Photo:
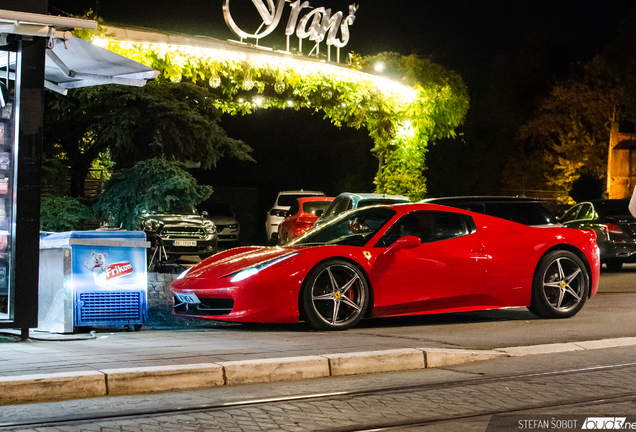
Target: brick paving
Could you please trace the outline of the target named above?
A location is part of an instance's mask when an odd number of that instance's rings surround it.
[[[279,431],[324,431],[385,426],[401,423],[442,420],[460,416],[475,416],[498,412],[525,410],[542,407],[554,407],[561,404],[636,394],[636,366],[619,368],[590,370],[566,374],[548,374],[502,380],[488,380],[425,386],[416,388],[355,395],[345,395],[320,399],[286,401],[204,410],[184,413],[153,415],[136,418],[118,419],[34,428],[0,429],[24,432],[120,432],[217,431],[224,432]]]

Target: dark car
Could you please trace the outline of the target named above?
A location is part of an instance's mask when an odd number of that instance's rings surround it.
[[[600,199],[579,203],[572,207],[560,218],[560,222],[567,227],[582,229],[592,229],[596,232],[598,245],[600,249],[601,262],[605,263],[608,269],[612,271],[617,271],[621,269],[624,263],[636,263],[636,219],[629,213],[629,199]]]
[[[461,197],[446,197],[426,199],[421,202],[425,203],[438,204],[476,212],[509,220],[529,226],[558,226],[559,222],[550,209],[549,205],[546,201],[538,199],[522,197],[476,196],[463,196]]]
[[[218,238],[220,242],[238,242],[240,234],[240,224],[234,211],[231,206],[225,203],[209,202],[205,202],[198,205],[198,209],[201,210],[201,214],[205,214],[206,218],[214,222],[217,232]]]
[[[144,212],[140,217],[140,226],[147,234],[148,238],[152,245],[152,249],[149,253],[149,259],[157,252],[159,260],[170,259],[175,259],[183,255],[197,255],[202,259],[212,255],[217,252],[218,238],[215,225],[212,221],[205,218],[205,212],[200,215],[193,206],[172,208],[169,212]]]

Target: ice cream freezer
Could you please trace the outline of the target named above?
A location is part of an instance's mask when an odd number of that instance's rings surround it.
[[[147,293],[146,250],[150,245],[143,231],[70,231],[41,236],[40,244],[38,329],[58,333],[72,333],[79,327],[103,326],[108,327],[128,327],[139,330],[147,318]]]

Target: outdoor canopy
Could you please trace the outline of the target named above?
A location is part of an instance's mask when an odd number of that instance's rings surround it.
[[[151,68],[78,38],[74,38],[68,30],[76,28],[96,29],[96,22],[82,19],[58,17],[47,15],[4,10],[0,10],[0,45],[6,44],[6,35],[11,34],[45,37],[49,39],[45,63],[45,87],[66,95],[67,89],[106,84],[118,84],[134,86],[144,86],[147,79],[156,78],[159,73]],[[0,66],[5,65],[4,77],[14,80],[16,57],[3,50],[0,54]],[[0,72],[1,79],[4,72]]]
[[[146,84],[146,79],[154,79],[160,73],[151,68],[78,38],[73,38],[66,40],[54,38],[54,47],[46,50],[45,73],[45,86],[52,90],[65,94],[67,89],[106,84],[118,84],[141,87]]]

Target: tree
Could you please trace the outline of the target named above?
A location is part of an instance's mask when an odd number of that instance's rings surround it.
[[[79,199],[67,196],[59,196],[46,194],[41,196],[41,212],[40,225],[42,231],[59,232],[82,229],[86,223],[94,221],[94,215],[90,208],[86,204],[82,203]]]
[[[250,156],[251,148],[243,142],[229,138],[218,122],[220,114],[205,89],[190,83],[150,82],[143,88],[110,85],[71,90],[66,97],[48,91],[45,125],[46,154],[64,161],[71,169],[71,195],[80,196],[83,190],[83,184],[92,163],[108,150],[117,168],[130,168],[135,162],[159,156],[169,160],[199,162],[204,170],[213,167],[221,157],[230,156],[245,160],[252,160]]]
[[[568,80],[556,83],[548,96],[542,101],[536,114],[520,128],[517,138],[521,144],[521,154],[511,159],[504,173],[504,181],[511,187],[519,186],[521,173],[534,173],[530,177],[526,176],[525,183],[532,184],[535,188],[550,189],[559,193],[561,200],[566,201],[573,182],[582,175],[591,176],[600,180],[606,177],[610,122],[621,120],[624,104],[624,98],[620,82],[601,59],[597,57],[577,69]]]
[[[376,192],[407,195],[414,201],[425,198],[426,192],[426,180],[424,175],[427,146],[441,139],[455,136],[455,129],[463,123],[469,107],[469,95],[461,76],[431,61],[414,55],[404,56],[397,53],[388,52],[373,56],[362,57],[354,56],[354,61],[361,70],[371,73],[379,64],[384,71],[383,75],[412,87],[418,95],[402,112],[391,113],[381,105],[375,108],[367,121],[367,127],[375,143],[373,151],[379,160],[379,169],[375,180]]]
[[[194,177],[185,170],[183,164],[168,161],[162,158],[154,158],[136,163],[133,167],[115,172],[109,180],[104,184],[104,188],[94,209],[98,217],[109,222],[113,225],[129,230],[138,229],[138,216],[144,212],[172,212],[176,208],[182,208],[186,206],[195,206],[208,198],[212,193],[212,187],[204,185],[198,185]]]

